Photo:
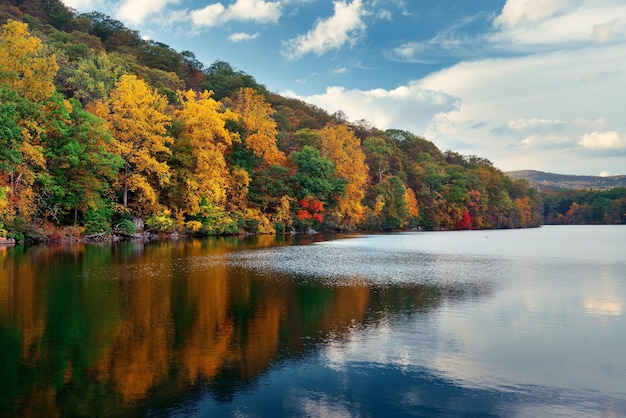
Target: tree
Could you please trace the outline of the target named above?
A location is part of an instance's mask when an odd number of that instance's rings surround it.
[[[74,64],[66,68],[61,69],[60,76],[64,79],[61,83],[67,96],[78,99],[84,105],[95,100],[107,101],[109,94],[113,89],[120,78],[126,71],[120,57],[114,54],[101,53],[96,55],[91,55],[80,59]]]
[[[407,225],[409,217],[409,206],[406,197],[406,188],[400,179],[395,176],[388,176],[382,182],[375,186],[374,193],[381,196],[384,203],[384,205],[380,214],[381,218],[380,227],[384,230],[394,230],[403,228]]]
[[[223,205],[227,191],[231,184],[231,180],[224,156],[236,138],[233,134],[226,129],[226,121],[235,117],[231,111],[222,111],[222,105],[211,97],[211,93],[207,91],[197,94],[191,90],[184,92],[179,92],[178,95],[182,108],[176,111],[176,116],[184,123],[184,128],[179,138],[189,142],[192,159],[189,174],[179,173],[178,186],[185,191],[183,200],[175,204],[187,214],[195,215],[200,209],[200,204],[203,199],[217,205]]]
[[[163,157],[172,153],[167,146],[173,140],[166,134],[171,118],[164,113],[166,102],[165,97],[152,90],[145,82],[132,75],[123,75],[106,102],[95,101],[87,109],[107,121],[107,126],[113,136],[113,151],[123,159],[124,164],[116,183],[121,190],[124,207],[131,207],[140,213],[157,212],[159,200],[157,191],[160,187],[169,183],[171,172]],[[129,192],[136,194],[136,200],[129,202]]]
[[[12,20],[9,20],[2,28],[0,36],[0,82],[5,83],[25,99],[34,102],[40,102],[51,97],[55,89],[53,81],[58,68],[54,55],[47,55],[40,39],[31,35],[26,24]]]
[[[298,170],[292,177],[292,181],[295,192],[295,197],[300,200],[313,197],[329,206],[333,206],[336,202],[337,197],[342,195],[345,191],[346,180],[338,178],[335,173],[335,169],[333,164],[327,157],[323,157],[319,151],[309,146],[305,146],[301,151],[297,151],[291,154],[291,157]]]
[[[263,88],[257,83],[253,77],[242,71],[235,70],[228,62],[217,60],[206,69],[205,73],[206,77],[205,81],[201,83],[201,87],[214,92],[214,96],[216,100],[221,100],[234,94],[244,88],[251,88],[258,91]]]
[[[354,230],[363,219],[364,209],[362,202],[365,194],[364,189],[367,180],[368,168],[365,162],[365,156],[362,152],[359,139],[350,131],[346,125],[329,125],[319,131],[321,153],[332,162],[335,167],[336,176],[346,181],[345,193],[339,197],[336,212],[339,217],[339,225],[341,229]]]
[[[97,212],[105,209],[108,205],[108,193],[111,183],[115,178],[119,169],[124,165],[121,158],[110,151],[112,139],[109,133],[105,130],[103,121],[83,109],[79,101],[73,99],[65,103],[67,113],[64,122],[66,128],[61,135],[49,138],[46,148],[47,171],[45,176],[39,176],[43,181],[49,197],[47,205],[58,205],[64,213],[70,210],[74,210],[74,224],[78,219],[78,211],[85,213],[90,209]]]
[[[34,184],[38,174],[45,171],[44,142],[46,131],[45,124],[50,122],[49,111],[58,106],[50,100],[55,92],[53,80],[58,68],[54,55],[48,55],[40,39],[31,35],[26,24],[11,20],[2,27],[0,35],[0,115],[2,121],[2,163],[0,163],[0,187],[8,187],[7,202],[3,214],[5,221],[12,222],[17,218],[27,223],[36,210],[36,192]]]
[[[240,118],[244,127],[243,140],[247,149],[250,149],[257,157],[261,158],[269,165],[284,165],[286,161],[285,154],[278,150],[277,143],[277,132],[276,123],[272,118],[274,111],[270,104],[266,102],[264,96],[258,93],[253,88],[243,88],[238,91],[236,96],[232,101],[232,107],[235,112]]]
[[[389,163],[388,159],[392,154],[392,150],[384,138],[376,137],[368,137],[363,143],[364,148],[367,150],[368,160],[368,164],[371,169],[375,171],[376,176],[375,177],[377,182],[380,183],[383,178],[383,174],[389,170]]]

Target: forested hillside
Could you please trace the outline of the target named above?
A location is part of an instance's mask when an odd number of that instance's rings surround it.
[[[508,172],[505,174],[514,179],[522,179],[528,182],[528,184],[542,191],[552,191],[578,189],[599,190],[606,190],[618,187],[626,187],[626,175],[604,176],[592,176],[570,175],[557,174],[531,170],[516,171]]]
[[[198,234],[278,233],[294,230],[342,231],[365,230],[505,228],[536,226],[542,224],[542,197],[522,180],[512,180],[483,158],[439,150],[433,143],[410,132],[395,130],[380,131],[366,121],[348,122],[341,113],[331,115],[311,105],[271,93],[253,77],[220,60],[206,67],[189,51],[178,52],[160,42],[143,40],[138,33],[102,13],[76,14],[57,0],[4,1],[0,10],[0,166],[0,234],[18,239],[64,238],[108,232],[113,228],[133,233],[133,218],[142,218],[150,230]]]

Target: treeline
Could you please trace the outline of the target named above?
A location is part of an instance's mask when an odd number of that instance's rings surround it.
[[[1,17],[10,18],[0,33],[0,230],[0,234],[20,239],[103,233],[116,229],[133,233],[133,219],[142,218],[150,230],[205,234],[269,233],[308,229],[336,231],[362,230],[506,228],[534,226],[542,224],[542,197],[522,181],[512,181],[485,159],[440,150],[432,143],[410,132],[395,130],[380,131],[365,121],[349,123],[341,113],[331,115],[311,105],[270,93],[252,77],[219,60],[206,68],[189,52],[179,53],[158,42],[144,40],[118,22],[100,13],[76,14],[54,0],[21,2],[20,8],[4,4]]]
[[[547,191],[543,193],[545,224],[626,224],[626,188],[619,187],[608,190],[567,190]]]

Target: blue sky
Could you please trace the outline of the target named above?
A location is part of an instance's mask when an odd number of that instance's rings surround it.
[[[439,148],[488,158],[501,170],[533,169],[568,174],[626,174],[626,4],[623,0],[220,0],[63,0],[69,6],[81,12],[97,10],[119,20],[148,38],[165,43],[179,51],[190,50],[206,65],[220,59],[249,74],[273,92],[301,99],[332,112],[342,110],[350,120],[366,120],[381,129],[394,128],[409,130],[434,142]]]

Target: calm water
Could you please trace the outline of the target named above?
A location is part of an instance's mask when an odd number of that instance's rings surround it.
[[[626,416],[626,226],[570,226],[511,231],[481,231],[345,236],[232,238],[110,245],[75,245],[0,249],[0,416],[204,416],[269,417],[286,416],[377,417],[381,416],[610,417]]]

